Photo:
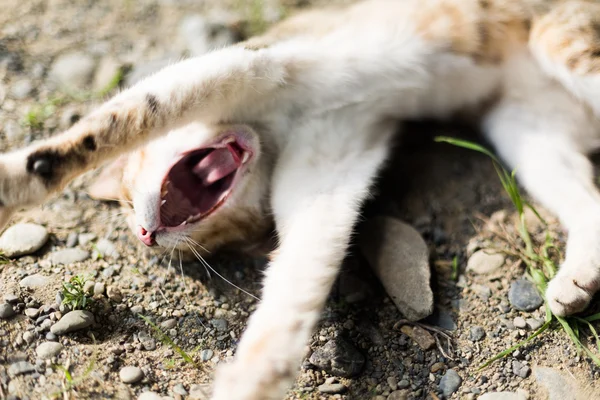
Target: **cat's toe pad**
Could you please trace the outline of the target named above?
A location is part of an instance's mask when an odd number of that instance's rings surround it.
[[[559,273],[549,284],[546,293],[546,298],[551,309],[554,314],[560,316],[570,315],[584,310],[590,302],[600,283],[600,277],[598,273],[593,273],[582,269],[573,273]]]

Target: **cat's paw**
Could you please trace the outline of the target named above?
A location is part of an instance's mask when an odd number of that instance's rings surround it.
[[[562,316],[570,315],[584,310],[589,304],[593,296],[600,287],[600,271],[590,266],[577,268],[571,268],[567,265],[563,265],[560,271],[550,282],[546,291],[546,298],[551,310],[555,315]]]

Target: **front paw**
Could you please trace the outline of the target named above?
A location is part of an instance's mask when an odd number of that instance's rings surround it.
[[[551,309],[554,314],[560,316],[567,316],[584,310],[589,304],[593,296],[600,287],[600,271],[589,266],[570,267],[569,265],[563,265],[561,269],[554,279],[550,282],[546,291],[546,298]]]

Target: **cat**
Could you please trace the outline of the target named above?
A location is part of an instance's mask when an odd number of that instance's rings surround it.
[[[188,242],[204,252],[266,232],[271,218],[276,228],[278,245],[265,274],[262,298],[239,344],[233,362],[218,367],[211,397],[216,400],[281,399],[295,378],[306,345],[340,267],[364,198],[369,197],[372,181],[388,157],[398,120],[426,117],[446,119],[464,110],[475,111],[477,125],[534,199],[558,216],[569,234],[566,259],[545,293],[549,306],[556,315],[569,315],[585,308],[600,285],[600,195],[593,182],[592,167],[586,155],[600,144],[600,4],[590,1],[485,0],[368,0],[341,8],[316,10],[288,19],[265,34],[249,41],[174,64],[115,96],[64,133],[0,156],[0,225],[5,225],[17,209],[39,204],[84,172],[118,158],[111,171],[121,171],[122,187],[112,185],[133,202],[132,221],[137,235],[144,244],[186,248]]]

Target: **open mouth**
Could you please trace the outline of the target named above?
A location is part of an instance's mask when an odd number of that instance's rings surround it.
[[[161,192],[160,220],[162,228],[174,228],[198,221],[211,213],[222,205],[231,192],[240,169],[250,158],[252,153],[233,137],[229,136],[212,146],[191,151],[182,157],[177,163],[173,165],[163,181]]]

